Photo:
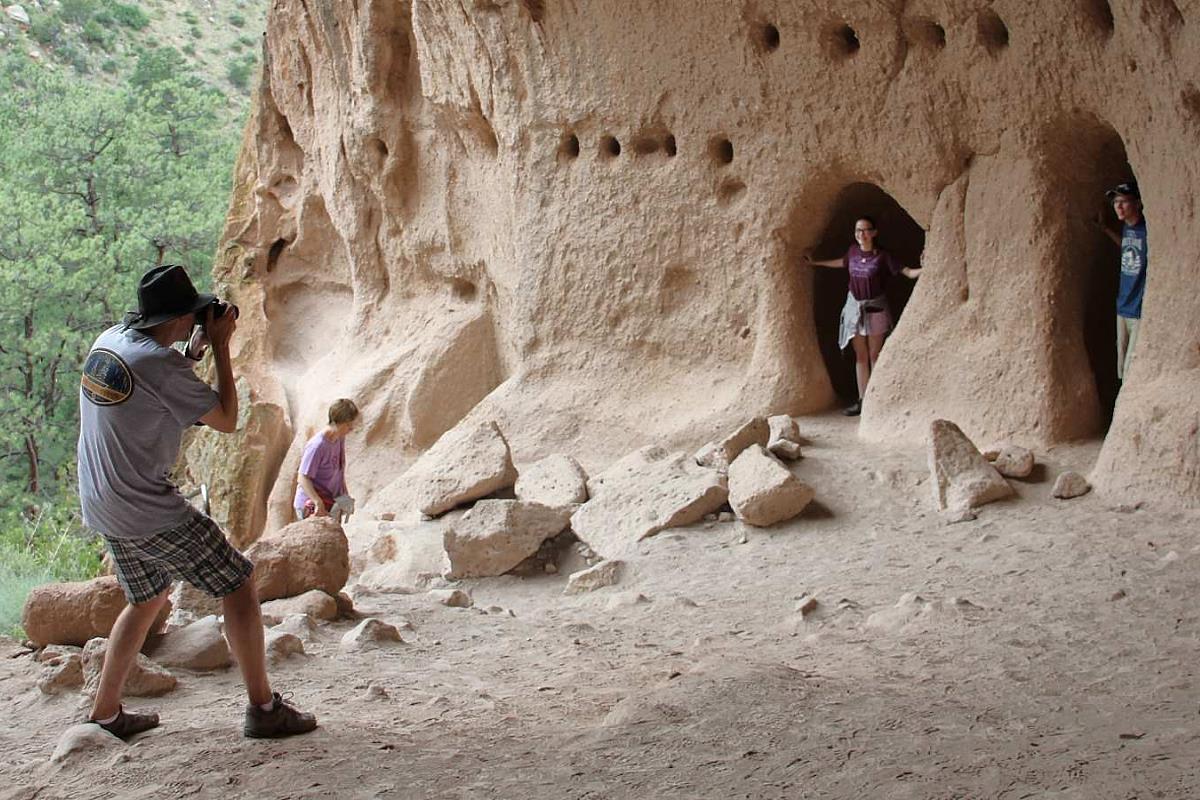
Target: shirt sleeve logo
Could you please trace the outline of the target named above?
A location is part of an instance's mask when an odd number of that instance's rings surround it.
[[[132,393],[134,386],[132,374],[123,360],[115,352],[98,347],[89,353],[82,370],[81,389],[84,396],[94,404],[102,406],[117,405],[127,400]]]

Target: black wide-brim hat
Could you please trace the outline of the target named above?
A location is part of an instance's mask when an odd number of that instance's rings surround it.
[[[184,267],[177,265],[161,265],[150,269],[140,278],[138,286],[138,311],[125,314],[124,323],[129,328],[141,330],[175,319],[185,314],[201,311],[215,301],[215,295],[197,292]]]

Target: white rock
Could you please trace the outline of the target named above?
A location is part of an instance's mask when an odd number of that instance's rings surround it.
[[[392,643],[403,643],[399,630],[394,626],[376,618],[366,618],[343,636],[340,643],[340,649],[347,651],[355,651]]]
[[[755,417],[719,441],[707,445],[695,454],[695,460],[699,465],[713,468],[724,473],[736,458],[747,448],[754,444],[767,446],[770,436],[770,425],[765,417]]]
[[[452,523],[452,519],[446,522],[428,522],[406,527],[380,526],[383,531],[371,545],[370,560],[372,564],[358,577],[358,586],[380,592],[415,593],[427,587],[432,579],[439,577],[449,569],[449,561],[444,551],[443,540],[445,525]],[[462,512],[454,512],[449,518]]]
[[[123,748],[128,746],[122,740],[109,733],[95,723],[84,723],[70,726],[62,733],[50,758],[51,763],[62,763],[73,755],[94,750],[103,750],[111,748]]]
[[[515,485],[515,495],[520,500],[536,503],[556,508],[586,502],[588,498],[586,473],[578,462],[570,456],[559,454],[550,456],[522,469]]]
[[[455,589],[436,589],[428,592],[429,597],[439,604],[451,607],[468,608],[473,605],[473,601],[467,593],[461,590]]]
[[[407,489],[415,500],[417,508],[422,514],[437,516],[461,504],[477,499],[514,484],[517,478],[508,444],[495,422],[488,422],[481,425],[456,427],[445,433],[399,479],[397,489]],[[395,490],[390,485],[382,492],[385,497]]]
[[[69,653],[44,661],[37,683],[38,689],[46,695],[55,695],[65,691],[81,688],[84,682],[84,675],[81,655],[74,653]]]
[[[790,470],[764,448],[756,444],[748,448],[734,461],[729,470],[729,501],[738,517],[747,523],[756,526],[767,526],[798,516],[816,495],[812,488],[791,474]]]
[[[938,509],[954,509],[974,508],[1013,495],[1013,489],[953,422],[935,419],[931,424],[928,446],[928,461],[931,474],[935,502]]]
[[[606,558],[619,558],[634,550],[638,541],[667,528],[692,524],[722,506],[729,497],[725,477],[717,471],[697,465],[692,458],[681,452],[671,453],[651,445],[622,458],[588,483],[590,499],[571,516],[571,525],[577,536],[596,553]]]
[[[1080,474],[1073,471],[1065,471],[1058,476],[1052,490],[1052,494],[1055,498],[1070,499],[1081,496],[1090,491],[1092,485]]]
[[[303,614],[319,620],[333,620],[339,617],[339,608],[336,598],[320,590],[312,589],[297,596],[264,602],[261,607],[264,623],[275,624],[289,616],[297,614]]]
[[[185,627],[174,630],[159,639],[149,654],[154,661],[166,667],[174,667],[201,671],[227,668],[232,662],[229,646],[223,634],[220,622],[216,616],[207,616]]]
[[[775,415],[768,418],[769,434],[767,449],[776,456],[789,460],[796,460],[802,457],[799,427],[795,419],[787,415]]]
[[[607,609],[615,609],[623,607],[633,607],[650,603],[650,598],[643,594],[635,591],[622,592],[612,595],[607,604]]]
[[[139,652],[123,689],[123,694],[127,696],[159,696],[174,690],[178,683],[176,677],[163,667]],[[89,695],[95,695],[107,650],[108,640],[103,638],[94,638],[85,645],[82,652],[82,659],[85,678],[84,692]]]
[[[607,560],[586,569],[570,574],[564,594],[578,594],[592,591],[618,583],[623,564],[621,560]]]
[[[301,655],[305,653],[303,643],[299,636],[289,632],[271,628],[264,633],[266,657],[268,662],[273,665],[285,660],[294,655]]]
[[[305,643],[313,641],[317,634],[317,626],[315,621],[306,614],[289,614],[270,630],[291,634],[301,639]]]
[[[29,15],[21,5],[17,4],[6,6],[5,12],[9,18],[18,24],[28,26],[31,22]]]
[[[1035,456],[1029,449],[1015,445],[1006,445],[999,450],[995,459],[991,460],[992,464],[999,473],[1005,477],[1020,478],[1028,477],[1032,472],[1035,465]]]
[[[223,604],[221,600],[210,596],[184,581],[177,581],[172,587],[170,598],[172,610],[168,620],[169,624],[178,627],[184,627],[206,616],[223,614]]]
[[[447,526],[443,538],[443,547],[451,565],[444,576],[451,579],[497,576],[504,574],[538,551],[543,542],[564,530],[570,524],[571,508],[564,509],[518,500],[481,500],[461,518]]]

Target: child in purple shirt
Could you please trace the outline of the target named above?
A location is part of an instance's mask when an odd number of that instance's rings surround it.
[[[297,477],[298,484],[293,503],[298,520],[313,516],[331,516],[340,523],[354,511],[354,503],[345,481],[345,437],[356,425],[360,411],[350,399],[338,399],[328,410],[328,425],[306,442]]]
[[[921,272],[920,268],[904,267],[888,252],[876,246],[877,229],[874,220],[867,216],[860,216],[855,223],[854,235],[856,241],[842,259],[818,261],[805,254],[804,259],[811,266],[848,269],[849,275],[849,291],[842,311],[839,335],[839,347],[844,348],[849,344],[853,344],[856,360],[856,376],[860,400],[842,412],[850,417],[861,414],[861,399],[865,394],[872,370],[879,357],[885,336],[892,329],[892,319],[885,292],[888,279],[898,273],[915,280]]]

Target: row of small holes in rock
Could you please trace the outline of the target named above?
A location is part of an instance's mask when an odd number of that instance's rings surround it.
[[[991,9],[982,10],[977,19],[977,31],[980,42],[991,52],[996,53],[1009,45],[1009,31],[1003,20]],[[826,48],[836,55],[847,57],[852,56],[860,50],[861,44],[856,31],[847,23],[828,30],[824,38]],[[907,26],[910,40],[923,45],[938,48],[944,47],[946,43],[946,31],[939,23],[922,18],[911,21]],[[781,40],[778,28],[768,23],[760,26],[756,33],[756,43],[761,51],[770,52],[778,49]]]
[[[650,155],[661,151],[669,157],[674,157],[678,152],[675,138],[671,133],[663,137],[651,136],[638,136],[631,141],[631,149],[637,155]],[[717,137],[709,141],[708,152],[711,159],[720,166],[732,163],[734,156],[733,143],[725,137]],[[602,158],[616,158],[624,152],[620,141],[612,135],[606,135],[599,138],[598,153]],[[581,145],[577,135],[571,133],[564,136],[560,143],[558,153],[561,158],[574,159],[581,154]]]

